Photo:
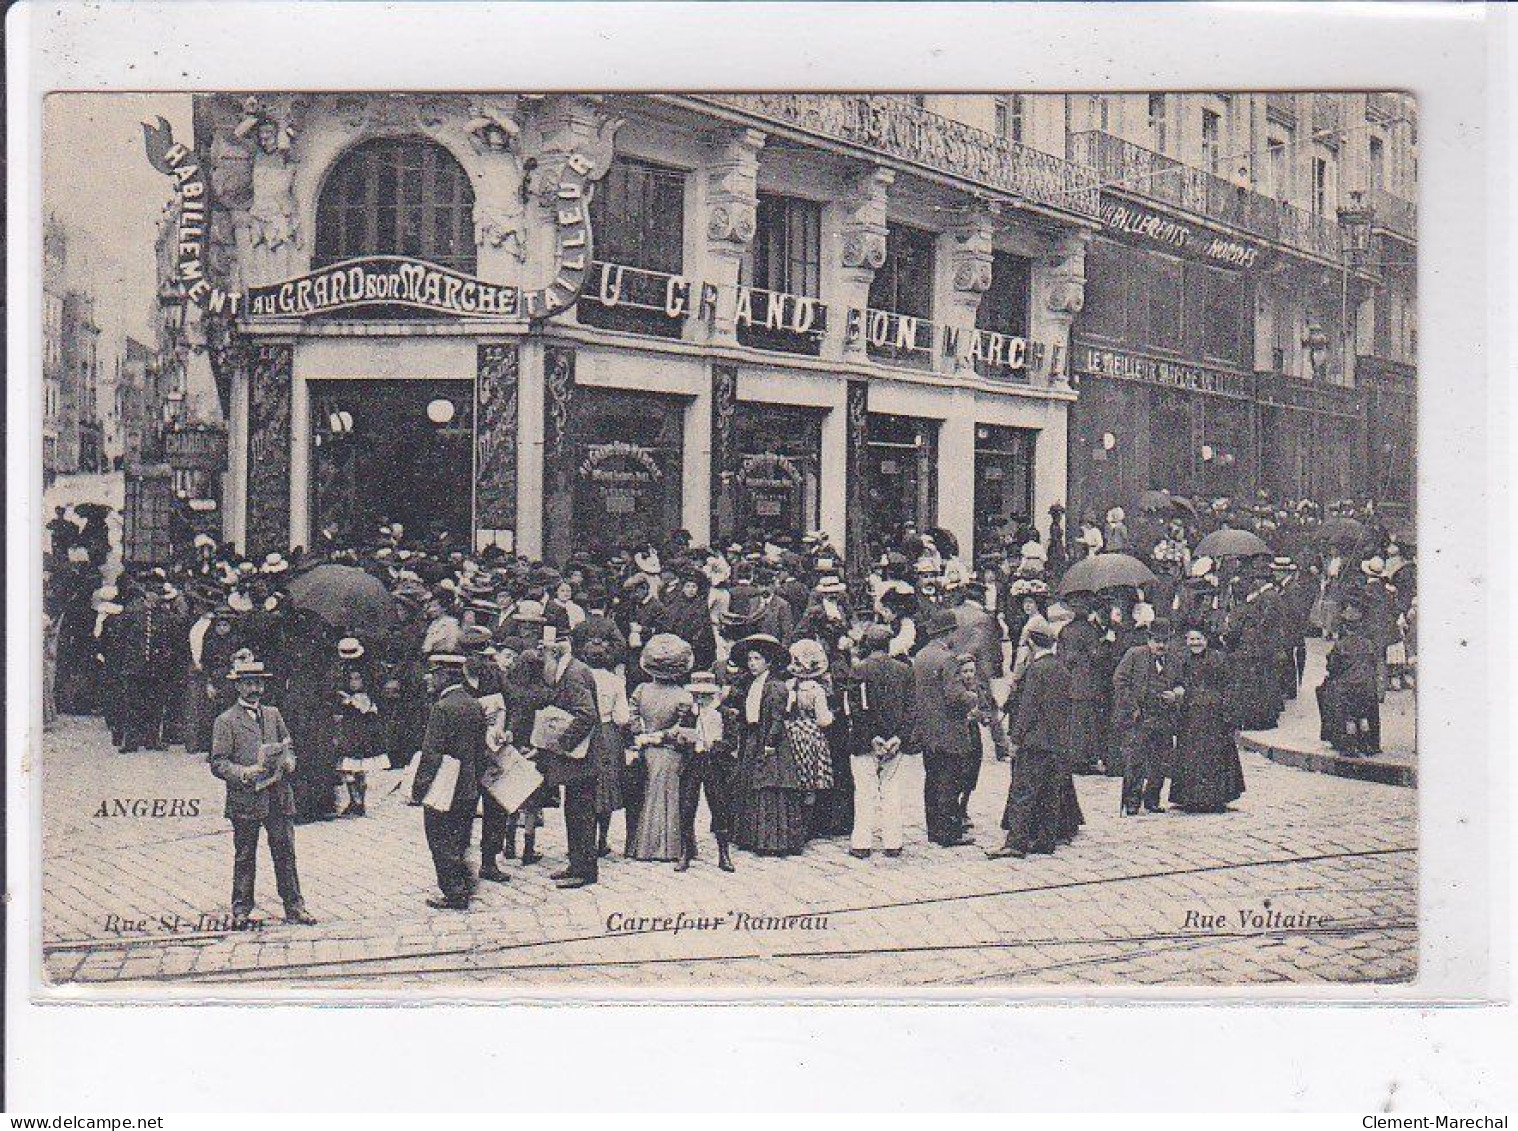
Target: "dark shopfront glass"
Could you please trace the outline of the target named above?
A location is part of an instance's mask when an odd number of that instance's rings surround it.
[[[473,469],[473,382],[468,380],[334,380],[309,383],[311,434],[310,508],[312,537],[329,523],[337,528],[339,541],[362,544],[374,539],[378,526],[391,520],[403,523],[409,538],[428,539],[446,531],[456,546],[469,547],[471,540]]]
[[[938,421],[880,414],[868,416],[865,466],[868,536],[872,549],[898,544],[907,524],[921,531],[935,524],[937,511],[937,457]]]
[[[737,406],[734,423],[739,465],[734,473],[736,525],[740,540],[784,538],[794,540],[820,525],[820,485],[822,410],[744,402]]]
[[[1033,520],[1033,464],[1037,432],[1033,430],[991,425],[978,425],[976,429],[975,472],[975,506],[976,546],[987,550],[1013,523]]]
[[[594,192],[589,209],[597,261],[665,275],[681,275],[683,262],[685,172],[618,157]],[[601,306],[593,288],[588,288],[577,308],[577,318],[583,325],[674,338],[681,337],[684,320],[636,305]]]
[[[677,397],[577,387],[572,404],[568,433],[574,480],[573,549],[602,554],[651,542],[661,544],[681,524],[683,443],[685,400]]]

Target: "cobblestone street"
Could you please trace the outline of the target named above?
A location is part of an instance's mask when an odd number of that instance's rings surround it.
[[[228,912],[231,828],[221,815],[221,787],[199,757],[181,752],[117,755],[98,720],[69,717],[48,735],[44,764],[44,966],[48,980],[204,994],[214,986],[243,989],[460,990],[499,993],[594,989],[608,992],[869,989],[918,986],[964,991],[1037,983],[1166,986],[1409,980],[1416,973],[1416,791],[1298,771],[1246,754],[1247,792],[1228,815],[1119,817],[1116,779],[1077,778],[1087,824],[1076,843],[1051,857],[988,861],[1006,788],[1006,766],[987,763],[971,807],[980,846],[944,850],[924,843],[919,768],[910,784],[917,811],[902,858],[853,859],[843,839],[815,842],[801,858],[778,860],[737,853],[737,874],[717,871],[713,849],[683,876],[668,865],[606,859],[598,886],[562,893],[547,878],[564,862],[561,817],[550,811],[539,865],[513,869],[510,885],[485,884],[469,913],[434,912],[422,904],[434,890],[418,812],[390,791],[398,772],[372,783],[370,817],[300,827],[297,838],[302,884],[320,926],[294,929],[281,920],[266,849],[260,848],[260,930],[230,935],[214,921]],[[196,801],[197,816],[108,816],[117,800],[152,812],[153,799]],[[637,921],[684,914],[677,926]]]

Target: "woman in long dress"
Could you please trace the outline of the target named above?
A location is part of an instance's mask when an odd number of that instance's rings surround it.
[[[630,699],[631,726],[638,755],[647,767],[647,783],[632,842],[627,854],[630,858],[648,861],[677,861],[681,859],[680,776],[685,753],[678,729],[692,725],[695,700],[682,684],[692,669],[692,648],[684,639],[664,632],[651,638],[641,654],[640,665],[650,679],[636,687]]]
[[[1187,653],[1182,669],[1183,702],[1175,769],[1169,792],[1170,804],[1190,812],[1221,812],[1244,792],[1243,772],[1233,732],[1228,669],[1222,655],[1210,647],[1206,632],[1194,626],[1186,634]]]
[[[774,668],[786,654],[783,644],[773,635],[760,633],[743,638],[734,645],[730,662],[748,674],[737,683],[731,699],[738,707],[740,753],[734,792],[737,802],[735,841],[742,848],[762,855],[789,855],[800,851],[808,837],[807,788],[784,740],[784,719],[789,696],[785,684],[775,675]]]

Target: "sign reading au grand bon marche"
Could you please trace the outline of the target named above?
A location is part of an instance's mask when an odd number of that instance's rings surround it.
[[[518,288],[492,284],[428,262],[401,256],[376,256],[342,262],[284,282],[252,288],[247,295],[247,313],[254,317],[303,318],[365,306],[388,305],[403,306],[458,318],[517,318],[521,308],[521,295]]]

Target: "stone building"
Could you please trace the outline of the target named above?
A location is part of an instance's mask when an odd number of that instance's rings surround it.
[[[850,95],[423,97],[372,95],[198,98],[195,141],[219,202],[208,262],[244,301],[236,319],[208,320],[229,414],[228,534],[248,549],[306,543],[326,524],[352,536],[387,518],[417,534],[447,532],[459,544],[496,542],[545,556],[659,539],[682,526],[699,542],[826,530],[856,558],[909,525],[947,527],[967,548],[979,533],[1064,499],[1070,326],[1081,305],[1083,248],[1100,223],[1088,173],[1066,160],[1058,122],[1041,150],[991,133],[992,100],[964,98],[925,108],[909,97]]]
[[[984,547],[1014,519],[1043,519],[1053,502],[1102,509],[1156,486],[1189,493],[1368,494],[1409,507],[1413,398],[1415,107],[1399,95],[1176,95],[233,95],[197,97],[192,178],[208,179],[205,255],[187,270],[173,240],[165,269],[195,289],[205,337],[189,354],[212,368],[228,414],[225,534],[249,550],[308,544],[323,529],[362,539],[380,523],[548,556],[658,540],[682,526],[700,543],[827,530],[855,562],[908,527],[947,527],[965,547]]]
[[[1099,512],[1154,487],[1191,495],[1240,495],[1263,489],[1278,498],[1372,497],[1410,520],[1414,440],[1416,105],[1409,96],[1377,94],[1192,94],[1090,95],[1069,98],[1069,155],[1101,176],[1103,232],[1088,249],[1086,305],[1075,327],[1073,368],[1080,395],[1071,423],[1070,480],[1074,505]]]

